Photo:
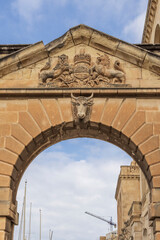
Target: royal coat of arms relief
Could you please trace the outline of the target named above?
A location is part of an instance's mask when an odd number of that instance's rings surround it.
[[[73,60],[73,64],[69,64],[69,58],[67,55],[63,54],[59,56],[56,64],[52,67],[50,63],[51,62],[47,62],[45,66],[40,70],[39,75],[39,86],[43,87],[68,88],[83,88],[116,87],[127,87],[126,80],[126,74],[119,61],[117,59],[111,67],[110,57],[106,54],[98,55],[95,62],[93,62],[90,54],[85,53],[85,49],[81,49],[79,53],[74,56]]]

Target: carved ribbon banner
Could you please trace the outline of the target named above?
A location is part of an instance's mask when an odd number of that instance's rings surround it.
[[[49,62],[40,70],[39,77],[39,86],[44,87],[52,87],[59,88],[57,87],[70,88],[88,88],[111,87],[127,87],[126,80],[126,75],[119,61],[115,61],[114,65],[111,69],[110,64],[110,60],[107,54],[100,55],[96,60],[96,64],[91,62],[91,55],[85,53],[85,49],[81,49],[79,54],[75,55],[73,60],[73,64],[69,64],[69,60],[67,55],[63,54],[58,56],[58,60],[56,65],[52,70]]]

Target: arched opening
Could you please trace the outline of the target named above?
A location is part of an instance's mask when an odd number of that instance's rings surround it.
[[[155,30],[154,44],[155,43],[156,44],[160,44],[160,27],[158,23]]]
[[[15,200],[19,183],[22,176],[25,170],[34,158],[42,151],[49,146],[53,145],[54,144],[63,140],[74,138],[83,137],[100,139],[114,144],[122,149],[130,155],[132,159],[134,159],[138,164],[142,170],[144,174],[146,174],[145,170],[144,165],[145,160],[139,149],[135,146],[133,142],[132,142],[124,135],[116,130],[112,128],[110,128],[101,124],[101,125],[94,123],[91,122],[89,127],[85,129],[76,129],[73,123],[66,123],[65,125],[61,125],[54,128],[49,129],[36,137],[33,140],[28,147],[28,148],[32,149],[30,156],[27,157],[27,161],[26,161],[21,165],[21,169],[17,175],[16,182],[17,182],[16,189],[15,187],[13,194]],[[148,182],[150,180],[146,178]],[[21,155],[23,156],[23,151]],[[129,141],[130,141],[130,145],[129,146]]]
[[[19,197],[17,199],[21,198],[21,202],[23,202],[24,186],[25,179],[27,178],[27,199],[28,205],[26,227],[26,234],[28,238],[29,201],[32,201],[32,207],[34,215],[32,218],[32,237],[39,238],[39,208],[42,208],[42,231],[43,239],[46,239],[50,228],[54,230],[54,239],[62,239],[66,238],[71,239],[78,239],[82,238],[87,239],[91,238],[96,239],[110,231],[110,225],[102,221],[92,218],[83,212],[88,211],[110,220],[110,216],[112,216],[112,220],[116,223],[116,207],[115,192],[118,176],[120,169],[120,165],[130,165],[131,159],[126,153],[119,148],[106,142],[94,139],[86,138],[78,138],[74,139],[63,141],[48,148],[40,154],[36,158],[27,169],[21,181],[18,192]],[[30,195],[34,195],[32,200]],[[20,206],[20,212],[22,207],[19,202]],[[16,239],[17,234],[14,239]]]

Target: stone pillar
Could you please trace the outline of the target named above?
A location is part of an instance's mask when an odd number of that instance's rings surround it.
[[[130,220],[131,232],[131,236],[133,236],[133,239],[140,240],[142,240],[142,226],[140,218],[141,216],[141,210],[142,206],[140,201],[133,201],[132,205],[129,211]]]
[[[18,224],[17,204],[18,203],[14,204],[12,202],[12,190],[9,188],[5,187],[1,187],[0,190],[0,240],[12,240],[13,238],[13,233],[14,225]]]
[[[160,218],[155,218],[153,221],[153,230],[155,238],[155,240],[160,240]]]
[[[149,214],[149,218],[153,223],[153,228],[154,240],[160,240],[160,188],[153,188],[152,191],[152,196],[151,194],[152,199],[151,199],[152,201],[150,205]]]

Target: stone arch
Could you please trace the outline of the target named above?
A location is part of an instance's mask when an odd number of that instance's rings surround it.
[[[154,43],[157,44],[159,44],[160,42],[160,26],[158,23],[155,29]]]
[[[151,191],[152,199],[151,219],[158,215],[155,203],[159,202],[159,181],[160,177],[159,160],[160,153],[159,146],[159,132],[157,122],[153,123],[156,118],[155,111],[151,102],[152,107],[148,109],[149,104],[144,103],[143,99],[130,98],[120,96],[116,97],[99,96],[95,94],[90,121],[87,126],[81,129],[76,128],[73,119],[71,108],[71,97],[47,98],[35,98],[16,100],[8,100],[7,105],[8,112],[4,113],[4,123],[1,123],[1,132],[3,132],[4,143],[0,149],[0,173],[1,193],[3,193],[3,197],[7,204],[1,213],[1,216],[5,216],[12,221],[12,226],[16,221],[16,194],[19,182],[23,173],[32,160],[42,151],[46,148],[55,143],[67,139],[81,137],[88,137],[95,138],[110,142],[118,146],[129,154],[139,165],[146,177]],[[10,121],[7,125],[5,117]],[[86,95],[85,91],[82,95]],[[153,112],[151,115],[151,109]]]

